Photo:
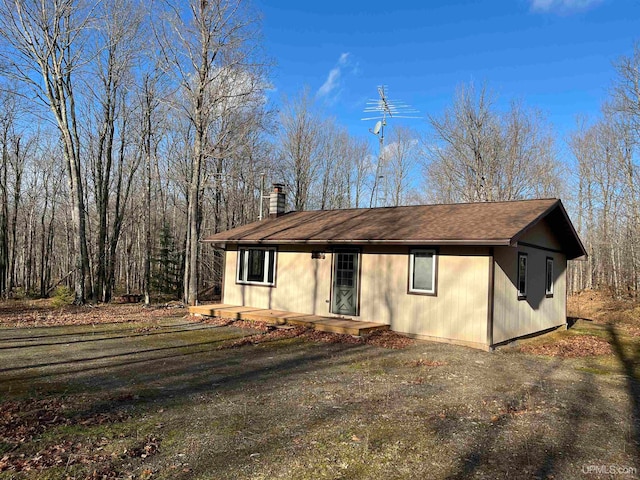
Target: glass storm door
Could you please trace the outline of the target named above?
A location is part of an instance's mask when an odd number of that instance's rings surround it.
[[[334,264],[332,298],[332,313],[347,315],[357,315],[358,305],[358,264],[359,256],[358,252],[345,252],[337,251],[334,255]]]

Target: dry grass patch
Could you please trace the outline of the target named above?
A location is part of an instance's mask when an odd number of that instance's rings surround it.
[[[404,365],[411,367],[422,367],[420,366],[433,367],[444,366],[448,364],[446,362],[432,361],[427,359],[421,358],[420,359],[412,360],[404,363]]]

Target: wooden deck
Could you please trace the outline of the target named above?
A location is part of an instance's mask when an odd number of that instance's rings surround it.
[[[240,320],[257,321],[278,325],[286,324],[313,328],[320,331],[356,335],[363,335],[379,330],[389,330],[389,325],[332,317],[304,314],[279,310],[263,309],[254,307],[220,304],[189,306],[189,313],[193,315],[222,317]]]

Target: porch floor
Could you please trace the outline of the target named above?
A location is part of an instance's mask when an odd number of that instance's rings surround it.
[[[193,315],[211,316],[250,321],[257,321],[279,325],[285,324],[310,327],[320,331],[356,335],[367,334],[379,330],[389,330],[389,325],[332,317],[304,314],[279,310],[263,309],[246,306],[237,306],[225,304],[209,304],[189,307],[189,313]]]

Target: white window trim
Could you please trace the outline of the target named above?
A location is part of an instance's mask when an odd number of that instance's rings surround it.
[[[437,251],[434,249],[427,249],[417,248],[410,250],[409,273],[409,293],[427,294],[434,295],[436,294],[436,280],[437,258]],[[415,252],[424,252],[432,254],[432,288],[429,290],[414,288],[413,283],[414,277]]]
[[[276,279],[276,249],[273,247],[243,247],[239,248],[238,247],[236,273],[236,281],[238,284],[264,286],[274,286]],[[265,279],[266,277],[268,280],[269,262],[270,256],[273,256],[273,282],[266,281],[262,282],[244,280],[240,278],[240,262],[243,262],[242,271],[246,277],[248,270],[248,255],[249,250],[261,250],[267,252],[272,252],[271,255],[265,253],[264,264]],[[247,253],[243,255],[244,251]]]
[[[517,283],[518,299],[526,299],[528,291],[528,257],[527,253],[522,252],[518,252],[517,263]],[[523,256],[526,259],[524,273],[525,278],[524,279],[524,292],[520,292],[520,260]]]
[[[545,265],[545,295],[549,297],[554,296],[554,281],[553,277],[554,265],[554,259],[551,257],[547,257]],[[550,287],[551,288],[547,289],[547,281],[549,274],[549,270],[551,274],[551,282]]]

